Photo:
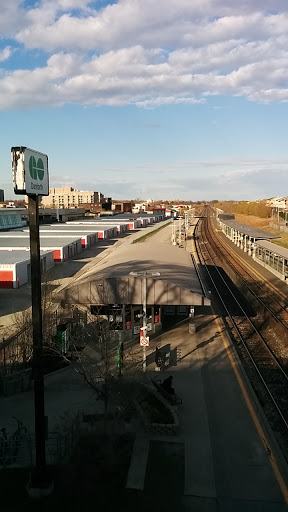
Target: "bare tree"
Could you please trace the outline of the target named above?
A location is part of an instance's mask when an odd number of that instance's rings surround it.
[[[133,358],[133,350],[125,351],[124,346],[124,342],[121,335],[122,331],[117,330],[117,314],[104,315],[100,305],[98,311],[92,315],[87,312],[87,323],[84,327],[79,325],[74,327],[70,335],[70,351],[71,363],[77,372],[82,375],[84,381],[90,388],[94,390],[98,398],[103,401],[106,416],[110,406],[113,406],[119,397],[120,389],[119,380],[125,378],[131,379],[132,375],[135,375],[141,366],[141,359]],[[125,363],[129,361],[129,369],[125,370]]]
[[[2,360],[2,370],[4,374],[12,372],[20,368],[25,368],[31,360],[33,352],[32,317],[32,307],[28,308],[13,315],[13,323],[9,329],[6,328],[5,337],[1,345],[3,349]],[[42,285],[43,339],[44,347],[53,346],[53,337],[55,336],[60,315],[59,313],[60,309],[58,304],[53,301],[53,292],[56,285],[49,280],[49,273],[44,276]]]

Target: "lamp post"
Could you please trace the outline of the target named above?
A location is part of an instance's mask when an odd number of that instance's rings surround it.
[[[48,155],[23,146],[16,146],[11,148],[14,194],[24,194],[28,196],[30,243],[31,277],[32,315],[33,339],[33,348],[32,371],[34,383],[35,440],[36,462],[35,470],[31,474],[30,482],[27,488],[30,497],[37,497],[46,496],[52,492],[53,485],[47,471],[45,438],[46,434],[46,424],[44,396],[43,353],[41,285],[40,241],[39,234],[39,196],[49,196]]]
[[[143,312],[142,319],[142,335],[145,340],[147,336],[147,275],[152,276],[160,276],[160,272],[151,272],[147,271],[133,272],[133,271],[129,273],[129,275],[134,276],[139,276],[143,278],[142,283],[143,281],[142,292],[142,314]],[[146,372],[146,345],[143,345],[143,372]]]
[[[173,217],[172,226],[172,232],[171,241],[173,246],[177,245],[176,244],[175,226],[175,221]]]
[[[178,240],[178,244],[180,248],[182,241],[182,231],[181,233],[182,225],[182,220],[179,216],[179,227]]]

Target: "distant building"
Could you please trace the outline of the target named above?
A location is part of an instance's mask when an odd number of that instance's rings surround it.
[[[95,213],[100,213],[104,211],[111,211],[112,209],[112,198],[108,198],[102,197],[102,199],[100,203],[85,203],[81,204],[82,208],[84,208],[86,212]]]
[[[145,212],[147,211],[147,204],[143,202],[141,203],[135,203],[135,204],[132,209],[132,213],[136,213]]]
[[[39,207],[39,220],[42,224],[54,222],[64,222],[83,219],[85,216],[85,208],[73,208],[69,209],[61,208],[45,208]]]
[[[21,228],[27,224],[28,210],[23,208],[1,208],[0,213],[0,231],[5,231],[17,228]]]
[[[4,202],[4,190],[2,189],[0,189],[0,202]]]
[[[132,201],[113,201],[112,207],[112,211],[113,210],[118,213],[132,213],[133,203]]]
[[[287,197],[274,197],[274,198],[267,200],[267,205],[272,206],[270,207],[285,209],[287,208],[287,204],[288,202]]]
[[[59,208],[69,208],[78,207],[88,203],[88,204],[101,203],[104,197],[102,193],[93,191],[81,191],[77,190],[72,187],[63,187],[61,188],[49,188],[49,196],[42,196],[41,202],[42,206],[46,207]]]
[[[158,214],[163,215],[164,218],[166,209],[165,207],[163,208],[153,208],[153,210],[152,208],[153,214]]]

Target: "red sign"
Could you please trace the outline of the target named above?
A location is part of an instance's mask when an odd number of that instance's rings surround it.
[[[144,338],[143,336],[141,337],[140,338],[140,346],[149,346],[149,337]]]
[[[159,323],[160,319],[160,315],[154,315],[154,323],[156,323],[154,324]]]
[[[126,330],[128,330],[132,328],[132,321],[126,321]]]

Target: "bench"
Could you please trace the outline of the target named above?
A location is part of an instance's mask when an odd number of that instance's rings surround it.
[[[157,390],[157,391],[161,393],[161,394],[167,401],[173,405],[178,405],[183,403],[181,398],[174,394],[173,395],[166,392],[162,387],[162,383],[160,379],[152,379],[152,383]]]

